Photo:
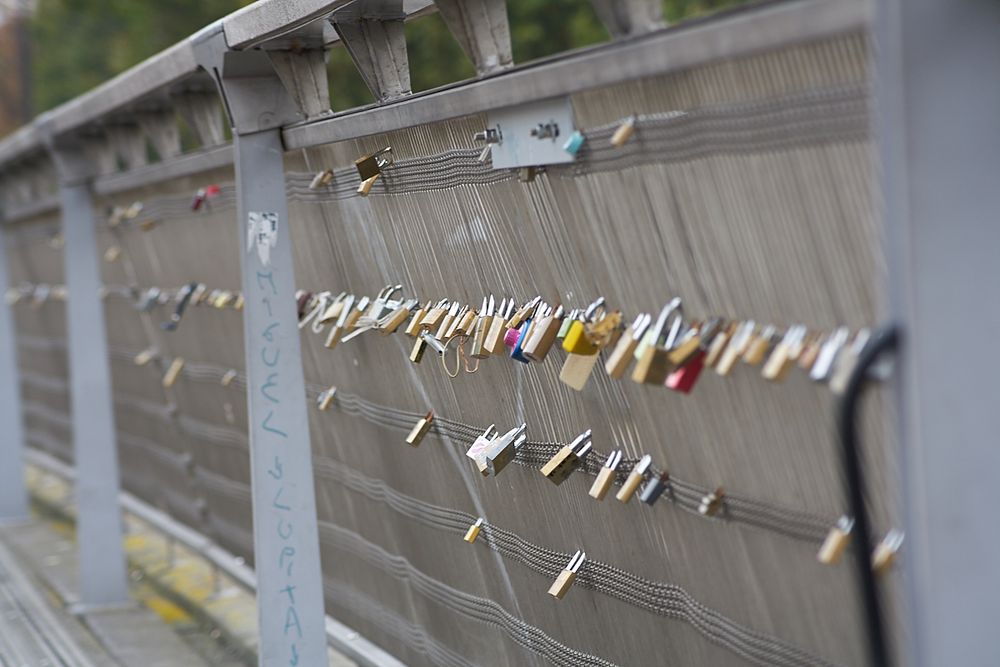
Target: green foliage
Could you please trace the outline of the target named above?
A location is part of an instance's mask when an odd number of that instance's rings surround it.
[[[47,109],[80,94],[246,4],[250,0],[40,0],[32,28],[34,91],[35,109]],[[608,40],[608,34],[595,15],[588,0],[509,0],[508,5],[515,62],[524,62]],[[426,90],[474,76],[474,70],[439,16],[434,14],[407,23],[406,32],[414,91]],[[337,110],[371,103],[373,99],[342,46],[333,48],[329,55],[331,102]],[[742,0],[664,0],[664,16],[671,23],[746,2]]]

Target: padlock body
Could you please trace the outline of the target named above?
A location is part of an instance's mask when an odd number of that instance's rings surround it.
[[[698,350],[694,356],[683,366],[675,370],[670,374],[665,382],[665,386],[676,391],[684,393],[690,393],[698,379],[704,367],[704,359],[706,354],[704,350]]]
[[[587,356],[597,354],[599,347],[588,339],[586,332],[586,328],[583,322],[575,319],[571,324],[565,337],[562,344],[564,350],[569,353]]]

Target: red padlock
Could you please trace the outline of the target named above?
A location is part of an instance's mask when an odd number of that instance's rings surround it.
[[[675,370],[669,374],[665,382],[665,386],[671,389],[685,393],[689,393],[692,389],[703,369],[706,353],[704,349],[699,349],[689,360],[685,365]]]

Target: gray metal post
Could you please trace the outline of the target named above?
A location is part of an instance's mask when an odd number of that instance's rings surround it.
[[[323,592],[307,405],[299,339],[292,252],[285,189],[281,125],[301,118],[264,52],[228,52],[221,32],[207,32],[196,52],[205,68],[216,73],[233,129],[238,203],[236,235],[240,246],[249,423],[254,543],[259,629],[259,665],[325,665],[327,657]]]
[[[996,259],[1000,243],[1000,84],[1000,3],[983,0],[879,0],[876,24],[876,99],[893,313],[903,326],[902,371],[897,385],[901,431],[901,465],[907,542],[902,554],[907,595],[909,656],[899,664],[976,666],[1000,664],[995,627],[1000,614],[1000,538],[992,511],[1000,469],[1000,392],[997,388],[1000,361],[993,353],[1000,335],[1000,265]]]
[[[0,303],[0,423],[4,424],[4,437],[0,438],[0,521],[17,521],[28,518],[28,503],[24,477],[24,435],[22,418],[20,376],[17,360],[15,329],[11,309],[4,298]],[[6,295],[9,285],[8,268],[8,258],[6,250],[6,231],[0,221],[0,297]]]
[[[118,500],[119,476],[106,329],[102,301],[99,295],[101,281],[91,189],[89,183],[71,175],[62,174],[60,193],[64,240],[65,276],[67,288],[68,347],[74,458],[76,465],[77,538],[80,568],[80,601],[84,607],[119,604],[128,601],[127,575],[123,544],[122,521]]]

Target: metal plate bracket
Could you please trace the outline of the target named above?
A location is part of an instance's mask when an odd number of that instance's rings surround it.
[[[568,95],[496,110],[488,112],[488,129],[497,129],[499,142],[492,145],[492,161],[494,168],[513,168],[568,163],[574,161],[574,155],[563,149],[563,145],[575,131],[572,106]]]

